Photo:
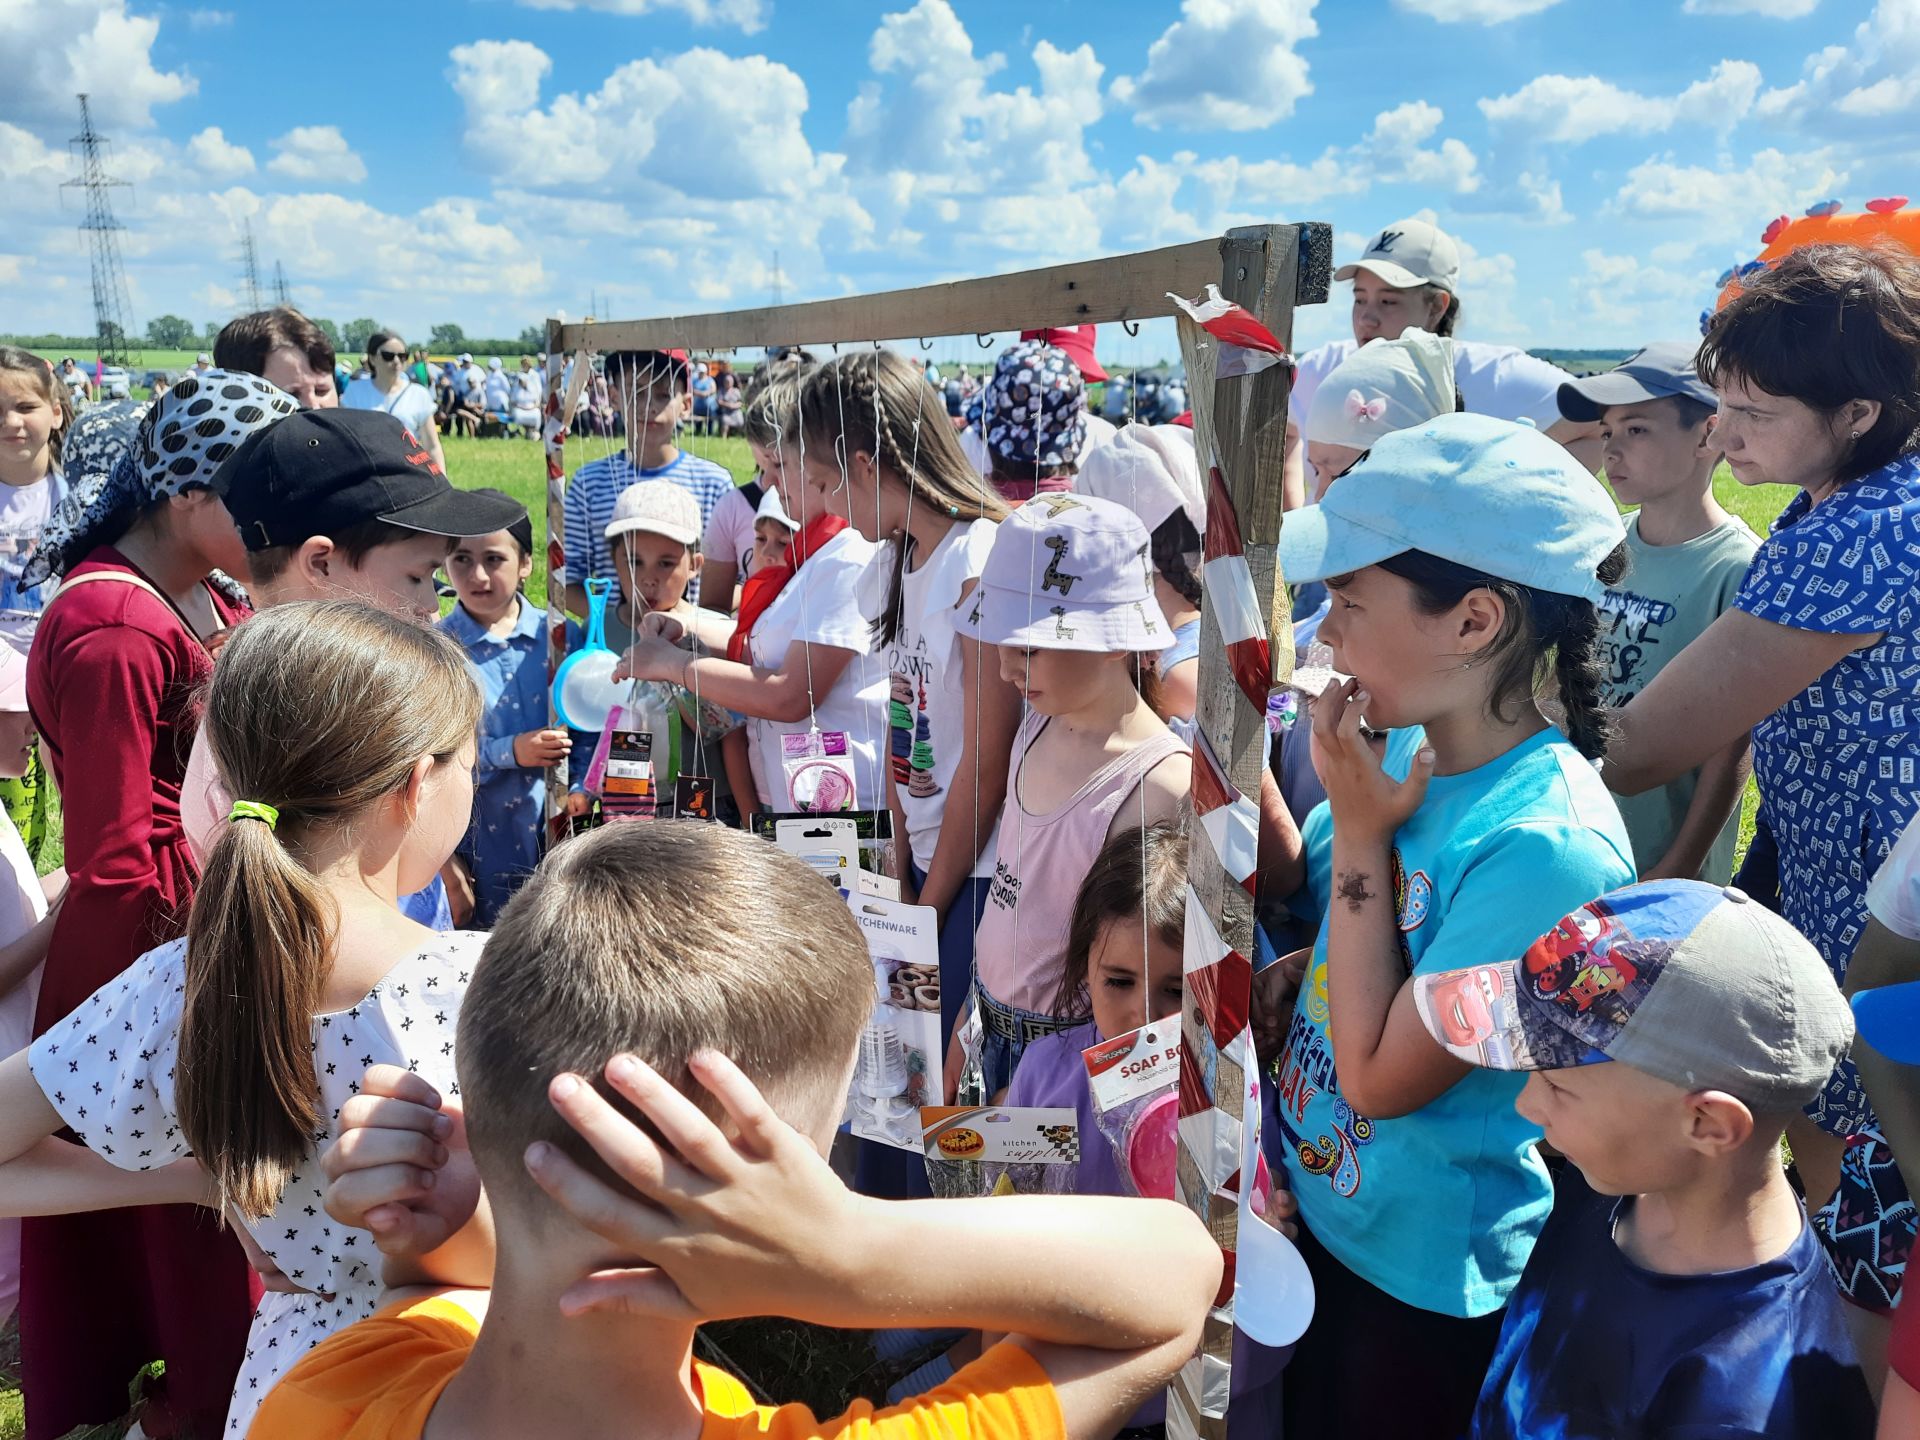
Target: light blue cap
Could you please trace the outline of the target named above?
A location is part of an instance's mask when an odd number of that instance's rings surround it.
[[[1598,601],[1605,591],[1595,571],[1625,537],[1623,523],[1607,491],[1564,447],[1529,426],[1458,412],[1385,436],[1314,505],[1287,513],[1282,524],[1278,555],[1287,581],[1299,583],[1348,574],[1414,549],[1528,588]]]

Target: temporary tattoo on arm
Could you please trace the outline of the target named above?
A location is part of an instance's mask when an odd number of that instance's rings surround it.
[[[1349,913],[1358,914],[1364,903],[1377,897],[1377,892],[1372,892],[1365,888],[1370,877],[1364,872],[1344,871],[1339,874],[1336,895],[1346,902]]]

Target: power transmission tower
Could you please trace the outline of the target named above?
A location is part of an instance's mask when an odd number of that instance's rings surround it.
[[[282,263],[276,260],[275,265],[275,304],[282,307],[291,307],[290,294]]]
[[[108,142],[92,125],[88,95],[80,93],[83,131],[70,142],[80,166],[80,174],[63,185],[63,189],[79,187],[85,195],[85,216],[80,227],[89,239],[97,345],[101,362],[125,365],[130,362],[131,312],[116,232],[124,228],[113,215],[110,192],[114,187],[126,188],[126,182],[109,177],[105,168]]]
[[[249,312],[260,311],[263,306],[257,252],[250,219],[243,220],[243,232],[241,252],[243,288]]]

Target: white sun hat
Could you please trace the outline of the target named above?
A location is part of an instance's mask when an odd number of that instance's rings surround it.
[[[1154,595],[1149,535],[1139,516],[1121,504],[1096,497],[1054,492],[1037,495],[1000,523],[970,607],[962,612],[961,627],[984,643],[1010,647],[1102,653],[1161,650],[1172,642],[1172,631]]]

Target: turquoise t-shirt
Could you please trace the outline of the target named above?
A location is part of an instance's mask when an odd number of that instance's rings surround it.
[[[1375,1121],[1357,1113],[1340,1094],[1328,1022],[1327,927],[1324,918],[1279,1067],[1277,1110],[1293,1189],[1305,1224],[1326,1249],[1357,1275],[1411,1306],[1465,1318],[1498,1310],[1515,1284],[1551,1206],[1551,1183],[1535,1148],[1541,1132],[1513,1110],[1523,1075],[1476,1069],[1428,1105],[1406,1116]],[[1391,865],[1403,958],[1409,974],[1450,970],[1481,961],[1515,958],[1569,911],[1636,878],[1630,845],[1617,808],[1594,766],[1549,728],[1476,771],[1432,778],[1422,806],[1396,835]],[[1324,804],[1308,819],[1308,890],[1322,905],[1330,892],[1331,826]],[[1404,778],[1418,741],[1395,732],[1383,764],[1395,778]]]

